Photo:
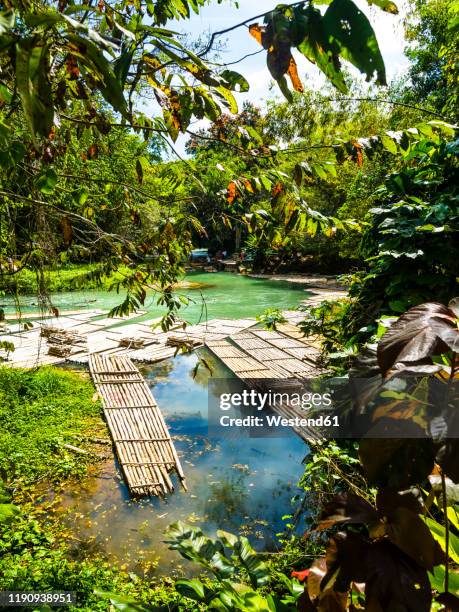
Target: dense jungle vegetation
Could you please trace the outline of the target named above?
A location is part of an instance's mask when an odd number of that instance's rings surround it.
[[[89,381],[74,373],[50,369],[27,372],[0,368],[0,590],[75,590],[78,594],[78,610],[216,610],[416,612],[459,609],[458,443],[443,416],[457,405],[459,303],[454,300],[459,272],[457,127],[459,6],[457,0],[410,0],[404,25],[410,72],[395,82],[387,83],[384,63],[371,23],[351,0],[287,4],[245,24],[261,46],[280,96],[261,109],[248,102],[239,110],[234,93],[247,91],[251,83],[221,60],[215,44],[219,37],[189,43],[174,31],[176,22],[200,11],[206,0],[66,2],[2,1],[0,16],[0,296],[35,292],[42,310],[53,309],[51,292],[101,286],[121,290],[117,314],[126,314],[144,304],[147,288],[153,287],[165,309],[164,328],[174,324],[182,301],[173,292],[193,248],[203,246],[213,251],[246,251],[255,270],[341,273],[349,287],[349,299],[304,310],[303,331],[323,341],[324,358],[336,374],[368,379],[369,385],[355,400],[370,413],[371,427],[383,427],[387,418],[398,427],[399,437],[330,442],[311,446],[300,485],[308,495],[308,533],[299,538],[288,528],[279,538],[278,554],[256,554],[246,538],[221,531],[213,540],[196,527],[175,523],[164,536],[170,546],[203,568],[200,578],[173,580],[126,572],[100,557],[74,558],[69,534],[49,507],[35,504],[49,484],[58,487],[86,475],[99,456],[90,438],[107,436],[100,428],[99,405]],[[317,65],[328,81],[319,91],[302,82],[291,49]],[[402,371],[416,376],[405,388],[388,392],[380,387]],[[186,159],[174,157],[174,144],[180,132],[189,136]],[[399,8],[390,0],[367,0],[376,10],[396,14]],[[89,455],[74,456],[67,445],[86,440]],[[387,401],[377,413],[371,401],[385,391]],[[413,404],[426,405],[421,419],[414,417]],[[192,121],[206,118],[208,127],[193,130]],[[294,523],[302,508],[284,508]],[[431,395],[442,400],[431,406]]]

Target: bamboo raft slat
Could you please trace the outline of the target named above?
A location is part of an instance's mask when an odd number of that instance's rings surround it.
[[[227,340],[219,340],[217,341],[210,341],[206,342],[206,346],[212,352],[239,378],[243,380],[256,379],[269,379],[282,378],[283,374],[252,358],[244,351],[237,348]]]
[[[320,356],[320,351],[312,344],[307,342],[303,339],[301,340],[285,333],[285,330],[280,333],[280,329],[278,332],[262,330],[253,330],[252,334],[266,343],[283,351],[291,356],[302,360],[306,360],[314,364],[316,363]]]
[[[287,350],[279,348],[279,346],[273,346],[265,339],[269,333],[277,337],[282,336],[276,332],[263,331],[263,338],[260,338],[256,333],[246,332],[230,336],[235,345],[241,348],[251,357],[262,362],[271,369],[276,371],[288,378],[293,376],[302,377],[307,377],[317,375],[317,369],[311,364],[291,355]]]
[[[139,371],[128,357],[119,355],[90,354],[89,359],[90,370],[95,385],[102,399],[104,413],[121,467],[131,494],[137,496],[163,496],[175,489],[170,475],[175,472],[186,491],[185,477],[181,464],[162,414],[149,388]]]

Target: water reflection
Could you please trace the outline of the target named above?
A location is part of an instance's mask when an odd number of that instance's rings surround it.
[[[90,550],[102,551],[125,564],[127,568],[161,574],[180,573],[182,560],[174,551],[169,551],[163,541],[163,532],[170,523],[180,520],[198,525],[211,535],[219,528],[247,535],[258,550],[272,550],[276,548],[276,533],[283,529],[282,516],[291,512],[290,498],[298,492],[296,484],[302,472],[301,462],[306,451],[304,443],[298,437],[261,439],[238,438],[221,440],[209,438],[207,427],[207,381],[210,373],[203,367],[195,380],[191,374],[198,357],[193,355],[184,355],[143,371],[170,427],[187,478],[188,494],[179,489],[165,500],[154,498],[138,501],[131,501],[114,460],[108,460],[98,472],[77,489],[64,494],[61,506],[67,513],[67,520],[78,537],[74,554],[82,554]],[[206,352],[205,358],[211,365],[215,377],[228,378],[231,374]]]

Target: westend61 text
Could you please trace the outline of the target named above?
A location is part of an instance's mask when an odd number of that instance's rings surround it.
[[[250,416],[235,418],[228,415],[222,415],[219,420],[221,427],[242,427],[246,428],[257,427],[314,427],[318,428],[327,427],[339,427],[339,420],[338,416],[325,416],[321,415],[314,418],[307,418],[299,417],[287,418],[276,415]]]

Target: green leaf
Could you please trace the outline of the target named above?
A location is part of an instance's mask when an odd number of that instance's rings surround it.
[[[53,169],[49,169],[38,178],[36,183],[37,187],[43,194],[47,195],[51,195],[54,191],[58,178],[56,173]]]
[[[371,5],[375,5],[382,9],[384,11],[393,14],[398,14],[399,12],[398,8],[396,4],[390,0],[367,0],[368,3],[371,7]]]
[[[175,582],[175,588],[182,596],[187,597],[196,601],[201,601],[205,599],[205,588],[202,582],[196,579],[190,580],[179,580]]]
[[[0,524],[3,523],[9,522],[15,518],[19,513],[19,508],[12,504],[0,504]]]
[[[233,114],[238,114],[238,105],[236,100],[230,90],[224,87],[218,87],[215,91],[222,96],[229,110]]]
[[[392,138],[385,134],[384,134],[380,136],[380,138],[381,142],[386,150],[395,155],[398,153],[398,149],[397,144]]]
[[[421,517],[429,528],[433,536],[437,541],[446,553],[446,532],[445,527],[436,521],[428,517]],[[450,558],[457,564],[459,564],[459,539],[450,529],[449,538],[449,545],[448,550]]]
[[[253,588],[264,586],[269,582],[269,573],[268,566],[262,561],[260,557],[251,546],[247,538],[241,536],[233,545],[230,540],[226,539],[225,543],[234,550],[239,560],[248,573]]]
[[[126,82],[129,71],[133,58],[136,49],[135,45],[132,45],[128,48],[123,50],[119,57],[115,60],[113,70],[114,68],[114,73],[119,82],[124,85]]]
[[[81,187],[81,188],[76,190],[73,195],[75,201],[81,206],[85,204],[88,198],[89,194],[89,193],[85,187]]]
[[[38,135],[47,137],[50,133],[54,118],[54,113],[51,86],[48,79],[49,63],[49,51],[46,45],[35,45],[35,38],[24,38],[16,44],[16,79],[18,92],[21,100],[26,120],[33,137]]]
[[[327,77],[337,89],[343,93],[347,93],[348,89],[342,72],[336,47],[330,44],[329,36],[324,23],[324,19],[319,10],[309,6],[305,11],[305,15],[307,19],[307,33],[298,47],[299,51],[310,61],[315,64]]]
[[[445,565],[441,565],[434,568],[433,572],[429,572],[429,578],[432,588],[440,592],[442,592],[444,588],[445,578]],[[459,572],[450,568],[449,573],[449,591],[459,597]]]
[[[368,82],[376,74],[376,82],[381,85],[386,85],[385,66],[373,28],[364,13],[350,0],[333,0],[326,12],[323,19],[325,28],[331,42],[336,44],[342,57],[351,63],[366,75]]]
[[[238,541],[238,537],[235,535],[231,533],[227,532],[223,530],[217,530],[217,537],[219,537],[222,541],[224,545],[229,547],[232,548],[236,545]]]
[[[142,184],[143,182],[145,173],[150,169],[150,164],[147,158],[143,157],[139,157],[136,161],[136,170],[139,183]]]
[[[227,83],[230,89],[234,91],[241,92],[245,92],[249,91],[250,87],[248,82],[242,75],[237,72],[230,70],[224,70],[220,75]]]
[[[75,34],[70,33],[66,36],[72,44],[72,53],[79,58],[79,62],[96,82],[102,95],[108,103],[112,106],[114,110],[120,113],[124,116],[127,116],[127,107],[123,92],[122,85],[116,77],[114,70],[111,64],[98,47],[94,43]]]
[[[293,95],[289,88],[287,81],[288,80],[284,77],[286,76],[281,76],[277,82],[282,93],[289,103],[293,103]]]

